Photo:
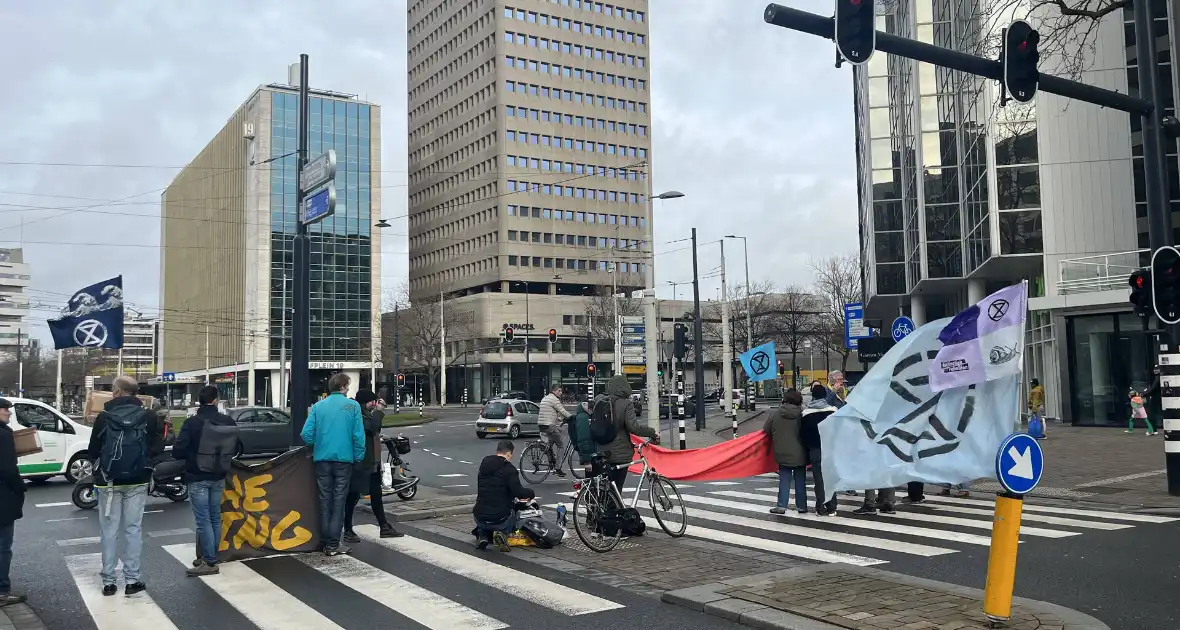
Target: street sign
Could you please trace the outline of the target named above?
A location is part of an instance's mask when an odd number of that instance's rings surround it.
[[[304,205],[302,221],[305,225],[309,225],[330,216],[334,213],[336,206],[336,191],[334,185],[329,185],[328,187],[304,199]]]
[[[176,374],[173,372],[166,372],[162,374],[160,381],[163,382],[171,383],[176,381]]]
[[[879,361],[896,343],[889,337],[867,337],[860,340],[857,346],[857,355],[859,360],[863,363]]]
[[[1044,459],[1043,452],[1037,440],[1026,433],[1017,433],[1009,436],[1002,442],[996,456],[996,472],[999,483],[1010,493],[1022,495],[1029,493],[1039,484],[1043,471]]]
[[[849,349],[857,349],[859,339],[870,337],[871,330],[863,324],[863,307],[862,303],[849,303],[844,305],[845,335],[845,347]]]
[[[912,319],[905,316],[900,316],[893,321],[891,328],[891,332],[892,338],[895,342],[899,342],[914,331],[916,327]]]
[[[337,161],[335,149],[329,149],[326,153],[322,154],[307,164],[300,173],[300,188],[305,194],[321,185],[334,179],[337,168]]]
[[[623,365],[623,374],[646,374],[646,365],[640,365]]]

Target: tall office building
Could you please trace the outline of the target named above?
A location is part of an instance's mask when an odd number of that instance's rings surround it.
[[[998,83],[879,52],[855,71],[855,106],[862,256],[866,294],[866,317],[887,322],[904,313],[920,323],[951,315],[998,288],[1028,279],[1030,307],[1025,373],[1046,385],[1049,415],[1077,424],[1123,423],[1126,389],[1148,385],[1154,351],[1139,319],[1129,313],[1127,277],[1141,263],[1147,242],[1142,169],[1142,142],[1138,117],[1040,92],[1032,103],[998,106]],[[998,32],[985,30],[980,0],[901,0],[877,22],[879,30],[992,58]],[[1093,50],[1064,50],[1065,55],[1087,55],[1081,82],[1133,95],[1138,85],[1131,10],[1109,15],[1097,25]],[[1175,58],[1176,4],[1152,2],[1161,61]],[[1167,144],[1174,224],[1180,228],[1180,192],[1175,143]],[[1174,64],[1166,63],[1159,74],[1167,114],[1174,114],[1177,84]],[[1063,58],[1043,54],[1041,71],[1055,73]],[[1013,15],[1039,25],[1044,14]]]
[[[217,382],[227,399],[284,406],[279,391],[280,356],[290,361],[293,270],[293,241],[296,230],[298,90],[288,82],[259,86],[165,191],[161,200],[161,375],[176,383]],[[338,158],[336,214],[311,226],[311,313],[310,361],[313,397],[322,392],[332,371],[351,372],[353,389],[368,382],[379,340],[380,235],[373,227],[381,208],[380,107],[348,94],[312,89],[309,119],[309,160],[333,148]]]
[[[418,0],[409,6],[409,289],[414,303],[445,300],[445,308],[464,330],[449,330],[448,356],[468,352],[467,361],[480,367],[448,378],[451,401],[469,377],[475,393],[531,388],[537,393],[549,382],[585,373],[587,296],[642,289],[651,248],[650,159],[650,85],[647,0],[534,0]],[[611,361],[614,346],[610,339],[595,339],[598,360]],[[516,343],[499,349],[499,337],[505,326],[519,329]],[[558,342],[549,344],[547,329],[558,330]],[[527,337],[529,360],[523,355]]]
[[[29,329],[27,319],[29,308],[29,300],[26,290],[31,284],[29,265],[23,261],[23,248],[5,248],[0,250],[0,352],[15,359],[18,343],[28,349]]]

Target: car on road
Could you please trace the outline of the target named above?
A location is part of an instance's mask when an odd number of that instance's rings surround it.
[[[35,400],[13,397],[6,397],[12,404],[13,418],[22,428],[36,428],[42,444],[42,452],[18,458],[18,468],[23,478],[35,481],[43,481],[58,475],[64,475],[69,482],[74,483],[91,473],[92,464],[86,456],[92,429],[69,418],[51,406]]]
[[[732,391],[732,399],[739,409],[746,409],[746,398],[744,390],[734,388]],[[725,409],[725,401],[723,397],[719,397],[718,402],[719,407],[723,412]]]
[[[661,400],[659,411],[659,418],[671,418],[669,403],[667,396],[663,396]],[[690,398],[686,398],[684,408],[686,417],[690,418],[695,417],[696,410],[694,401]],[[674,405],[671,409],[675,409]]]
[[[535,403],[525,400],[516,400],[494,399],[487,402],[482,408],[476,424],[476,434],[478,438],[483,439],[492,436],[504,435],[511,439],[515,439],[525,434],[534,435],[539,434],[538,423],[540,407]]]
[[[493,395],[491,398],[483,400],[483,404],[487,404],[490,400],[528,400],[528,395],[523,391],[514,391],[516,390]]]
[[[248,406],[225,409],[225,413],[237,423],[239,430],[238,456],[285,452],[291,447],[291,417],[285,412],[277,408]]]

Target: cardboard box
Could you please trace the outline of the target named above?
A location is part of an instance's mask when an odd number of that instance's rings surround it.
[[[89,390],[85,403],[82,423],[87,426],[93,426],[94,422],[97,417],[98,413],[102,411],[106,403],[113,399],[112,392],[93,390]],[[141,395],[137,397],[143,402],[145,407],[150,409],[155,403],[155,398],[151,396]]]
[[[36,428],[23,428],[13,431],[16,455],[19,457],[40,453],[43,449],[42,442]]]

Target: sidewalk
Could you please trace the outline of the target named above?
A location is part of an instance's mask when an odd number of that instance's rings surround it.
[[[764,630],[867,630],[920,629],[970,630],[990,628],[982,609],[984,591],[870,568],[845,565],[819,565],[779,570],[665,593],[661,600]],[[1108,626],[1086,614],[1049,603],[1015,598],[1011,619],[1003,626],[1012,630],[1109,630]]]
[[[26,603],[22,603],[0,608],[0,630],[47,630],[37,613]]]

